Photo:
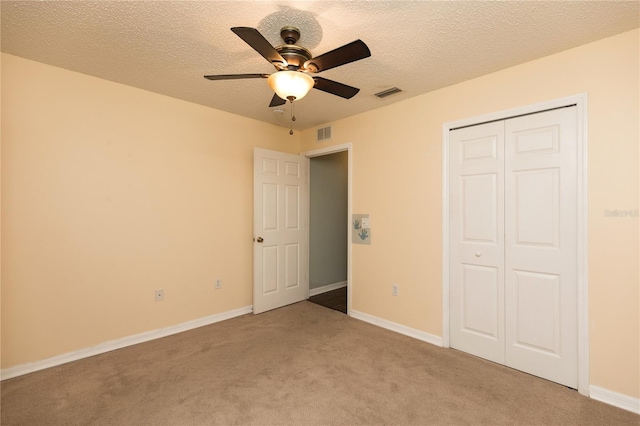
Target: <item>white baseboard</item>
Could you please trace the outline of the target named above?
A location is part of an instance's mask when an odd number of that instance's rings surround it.
[[[592,385],[588,388],[591,398],[616,407],[638,414],[640,414],[640,399]]]
[[[253,306],[246,306],[234,310],[228,311],[202,318],[185,322],[177,325],[129,336],[119,339],[105,342],[92,347],[86,348],[34,362],[11,367],[0,371],[0,380],[4,380],[85,358],[153,340],[197,328],[250,313],[252,312]]]
[[[309,297],[310,297],[330,291],[331,291],[348,286],[347,285],[347,281],[341,281],[343,282],[332,283],[334,284],[329,284],[324,286],[311,289],[310,289],[309,293]]]
[[[442,338],[438,336],[393,322],[367,314],[352,309],[349,316],[372,324],[404,335],[429,343],[437,346],[442,347]]]

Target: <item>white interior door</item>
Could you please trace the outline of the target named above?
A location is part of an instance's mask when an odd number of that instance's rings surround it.
[[[253,310],[256,314],[303,300],[308,297],[308,247],[307,242],[308,230],[307,159],[302,156],[255,148],[254,153],[254,287]]]
[[[510,119],[505,122],[505,211],[506,257],[505,262],[506,334],[506,365],[575,388],[577,384],[577,150],[575,108],[562,108],[555,110]]]
[[[450,134],[450,248],[450,346],[457,349],[503,364],[505,360],[504,344],[505,340],[504,325],[504,200],[504,122],[495,122],[456,130]]]
[[[562,108],[555,110],[454,130],[450,134],[450,346],[571,387],[577,388],[577,147],[576,108]]]

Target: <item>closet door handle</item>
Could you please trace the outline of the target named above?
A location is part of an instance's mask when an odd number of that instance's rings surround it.
[[[262,243],[264,241],[262,237],[258,237],[256,241],[259,243]]]

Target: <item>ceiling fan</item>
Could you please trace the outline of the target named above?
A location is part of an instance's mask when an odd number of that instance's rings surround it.
[[[275,93],[269,105],[271,107],[283,105],[288,99],[291,103],[302,98],[313,88],[348,99],[356,95],[360,89],[317,76],[310,75],[366,58],[371,56],[370,50],[364,42],[359,39],[316,57],[312,56],[311,52],[305,48],[295,44],[301,36],[298,28],[291,26],[284,26],[279,33],[286,44],[274,48],[261,34],[257,29],[246,27],[235,27],[230,29],[276,68],[276,72],[269,74],[254,73],[246,74],[205,75],[204,78],[211,80],[221,80],[263,78],[268,79],[268,83]]]

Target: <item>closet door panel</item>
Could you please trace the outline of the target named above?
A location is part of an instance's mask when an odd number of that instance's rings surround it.
[[[456,130],[450,133],[450,254],[450,346],[499,363],[504,363],[504,207],[503,203],[504,145],[504,123],[498,122]]]
[[[506,365],[572,387],[577,387],[577,278],[576,235],[577,197],[576,175],[577,171],[576,120],[575,108],[564,108],[506,120],[505,125],[505,285]]]

